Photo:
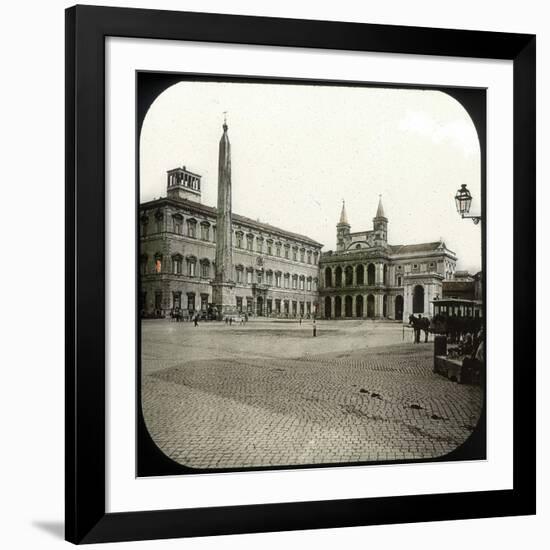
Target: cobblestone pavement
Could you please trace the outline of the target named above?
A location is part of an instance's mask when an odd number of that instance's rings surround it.
[[[142,407],[149,432],[161,450],[177,462],[195,468],[236,468],[429,458],[445,455],[466,440],[476,425],[481,411],[482,393],[480,388],[458,384],[432,373],[433,343],[414,345],[398,324],[361,321],[319,322],[319,337],[311,338],[311,326],[285,323],[251,322],[245,327],[203,323],[197,328],[191,324],[150,321],[142,325]]]

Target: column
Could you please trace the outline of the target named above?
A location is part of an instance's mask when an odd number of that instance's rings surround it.
[[[356,318],[356,294],[352,295],[352,318]],[[354,280],[355,278],[355,267],[354,269]]]
[[[357,265],[354,265],[353,268],[353,286],[356,287],[357,285]],[[354,299],[355,301],[355,296]]]
[[[335,317],[335,296],[331,296],[330,298],[331,302],[331,319],[334,319]]]
[[[375,267],[376,267],[375,272],[375,284],[380,285],[384,284],[383,283],[383,264],[381,263],[377,263]]]
[[[382,318],[383,318],[383,294],[379,294],[378,296],[377,294],[378,312],[377,317]]]

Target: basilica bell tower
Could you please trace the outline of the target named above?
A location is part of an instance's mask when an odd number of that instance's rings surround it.
[[[385,216],[384,210],[383,208],[381,194],[379,197],[379,202],[377,210],[376,215],[373,219],[374,241],[375,246],[382,247],[386,247],[388,239],[388,220]]]
[[[345,201],[342,201],[342,208],[341,212],[340,219],[337,225],[337,252],[345,251],[351,240],[350,231],[351,227],[348,221],[345,206]]]

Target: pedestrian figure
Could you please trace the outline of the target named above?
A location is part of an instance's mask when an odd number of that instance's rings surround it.
[[[302,318],[301,316],[299,322],[301,326],[302,323]]]
[[[313,337],[316,337],[316,322],[314,319],[313,324]]]
[[[232,326],[232,319],[233,321],[232,317],[229,317],[229,325]]]
[[[246,312],[244,318],[246,324],[248,321],[248,315]]]
[[[227,326],[228,322],[228,317],[225,317],[225,323]]]
[[[195,313],[194,318],[194,326],[197,327],[198,325],[198,321],[199,317],[198,313]]]

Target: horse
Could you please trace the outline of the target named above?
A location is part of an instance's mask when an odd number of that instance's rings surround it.
[[[415,331],[415,343],[419,343],[420,335],[420,330],[424,331],[425,335],[425,343],[429,342],[428,341],[428,335],[430,324],[429,318],[425,317],[417,317],[412,314],[409,317],[409,324],[412,325]]]

